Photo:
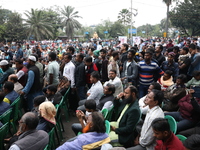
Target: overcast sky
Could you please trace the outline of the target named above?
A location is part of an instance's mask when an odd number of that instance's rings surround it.
[[[31,8],[37,8],[39,9],[43,7],[48,8],[48,7],[56,5],[61,7],[71,5],[69,6],[75,7],[75,10],[79,11],[79,15],[82,16],[82,19],[79,19],[80,23],[88,26],[100,23],[102,19],[103,20],[109,19],[112,21],[116,21],[117,19],[118,13],[123,9],[130,9],[131,7],[131,0],[0,0],[0,5],[3,8],[18,12],[22,14],[27,10],[30,11]],[[160,20],[166,17],[166,9],[167,11],[166,5],[161,1],[163,0],[132,0],[133,5],[133,8],[138,9],[138,15],[132,19],[135,21],[134,26],[139,27],[137,26],[143,25],[147,23],[154,25],[155,24],[160,23]]]

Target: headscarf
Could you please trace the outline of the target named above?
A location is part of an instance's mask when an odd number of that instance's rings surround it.
[[[44,102],[39,105],[39,109],[41,117],[42,117],[46,120],[54,124],[56,124],[55,116],[56,114],[56,109],[54,105],[53,106],[52,102]]]

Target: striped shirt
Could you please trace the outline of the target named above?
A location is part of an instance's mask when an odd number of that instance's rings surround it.
[[[157,73],[161,75],[165,74],[164,73],[157,64],[156,62],[151,61],[151,63],[150,64],[146,64],[144,60],[143,60],[138,63],[139,69],[139,83],[143,85],[150,85],[154,80],[154,74]]]

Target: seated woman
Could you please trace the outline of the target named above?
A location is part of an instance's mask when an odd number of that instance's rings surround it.
[[[174,84],[172,74],[174,73],[172,71],[168,70],[166,70],[163,76],[160,76],[162,77],[158,79],[158,83],[160,84],[163,91],[165,90],[170,86]]]
[[[197,122],[200,121],[199,118],[198,113],[195,113],[194,108],[191,102],[192,97],[192,93],[194,93],[194,90],[192,89],[190,89],[190,94],[187,95],[178,101],[179,111],[177,112],[169,112],[165,113],[165,115],[169,115],[173,117],[177,121],[177,133],[179,133],[181,131],[186,130],[190,128],[194,127]],[[196,98],[196,102],[197,101],[199,105],[200,103],[200,98]]]
[[[79,135],[75,140],[70,142],[66,142],[62,145],[55,150],[76,150],[89,149],[93,149],[98,147],[102,145],[110,142],[110,139],[106,133],[105,134],[106,130],[104,119],[101,113],[99,112],[91,112],[93,113],[89,115],[87,121],[87,123],[83,130],[83,134]]]
[[[84,105],[86,109],[86,113],[84,114],[81,110],[77,110],[76,113],[77,118],[78,118],[80,123],[73,123],[72,125],[72,129],[77,136],[78,132],[82,132],[82,130],[85,126],[86,125],[86,121],[89,115],[93,112],[97,111],[96,108],[96,103],[95,101],[91,99],[92,100],[87,100]]]
[[[5,112],[10,108],[11,108],[10,104],[7,103],[3,101],[3,100],[5,96],[6,95],[2,92],[0,92],[0,115],[1,115]]]
[[[39,107],[39,123],[36,129],[39,130],[43,130],[47,132],[49,132],[56,124],[55,116],[56,114],[56,109],[54,105],[53,106],[52,102],[44,102],[40,104]]]

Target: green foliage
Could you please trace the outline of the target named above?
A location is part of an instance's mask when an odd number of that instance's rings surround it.
[[[147,37],[151,36],[162,37],[162,33],[161,29],[160,24],[153,25],[147,24],[145,25],[143,25],[137,28],[137,35],[143,37]],[[142,33],[142,31],[145,31],[145,33]]]
[[[65,28],[66,35],[72,39],[75,31],[76,28],[77,30],[81,28],[81,24],[75,19],[80,18],[82,18],[78,15],[78,11],[74,11],[75,8],[71,6],[65,6],[63,7],[65,8],[61,9],[60,10],[62,17],[62,22]]]
[[[13,12],[7,9],[2,9],[0,6],[0,23],[1,25],[7,22],[8,21],[10,16],[11,16],[12,13]]]
[[[119,12],[118,17],[118,21],[123,24],[125,25],[129,25],[131,22],[131,12],[127,9],[123,9]]]
[[[170,13],[170,19],[172,23],[172,27],[173,26],[177,28],[178,28],[181,33],[188,36],[193,36],[200,35],[200,8],[200,3],[197,3],[200,1],[194,0],[185,0],[184,2],[180,2],[175,8],[174,7]]]
[[[35,9],[37,10],[31,9],[31,10],[29,13],[28,10],[25,14],[27,18],[26,20],[25,18],[26,23],[24,24],[26,28],[27,36],[29,37],[33,35],[36,41],[37,40],[42,40],[48,38],[52,38],[53,36],[53,30],[52,30],[53,28],[51,22],[48,22],[48,18],[44,18],[43,15],[44,14],[43,11],[39,10]]]

